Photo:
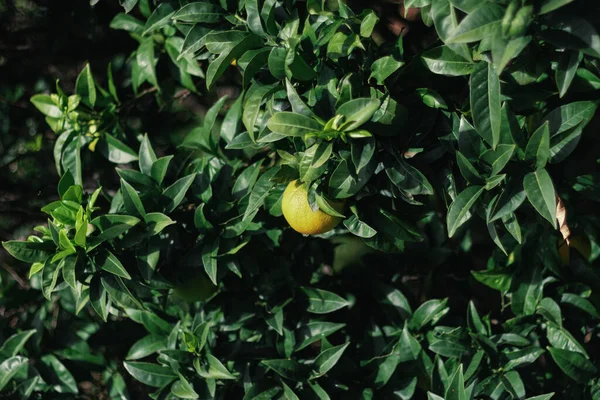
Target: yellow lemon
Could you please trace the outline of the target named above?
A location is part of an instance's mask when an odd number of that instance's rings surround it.
[[[334,228],[343,218],[332,216],[320,210],[314,212],[311,208],[308,201],[308,186],[297,179],[289,183],[283,195],[282,204],[282,209],[284,217],[291,227],[298,232],[305,234],[319,234],[324,233]],[[345,202],[331,202],[330,205],[337,211],[341,213],[344,208]]]
[[[558,252],[563,265],[568,265],[570,262],[570,249],[572,248],[577,250],[585,260],[589,259],[591,252],[591,244],[587,236],[582,235],[578,235],[570,238],[570,245],[568,245],[562,238],[559,242]]]

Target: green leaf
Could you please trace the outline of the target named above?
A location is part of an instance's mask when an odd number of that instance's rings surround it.
[[[576,0],[544,0],[542,5],[541,5],[539,13],[541,14],[545,14],[571,3],[575,1]],[[528,400],[532,400],[535,398],[532,398]],[[535,399],[538,400],[543,400],[541,399]]]
[[[545,350],[534,346],[532,346],[525,349],[511,352],[505,354],[508,361],[503,368],[507,371],[532,364],[545,352]]]
[[[54,102],[50,96],[43,94],[39,94],[32,96],[30,100],[37,109],[41,112],[48,117],[55,118],[61,118],[63,114],[61,110],[58,105]]]
[[[516,147],[515,145],[506,145],[502,144],[497,146],[496,150],[487,150],[480,156],[480,160],[486,164],[491,167],[490,176],[493,176],[501,172],[510,160],[513,154]]]
[[[497,4],[490,2],[479,2],[480,6],[471,12],[464,18],[453,32],[446,42],[453,43],[467,43],[479,41],[491,35],[499,24],[504,15],[504,8]]]
[[[343,130],[348,132],[356,129],[368,121],[379,108],[381,103],[379,99],[358,98],[349,101],[341,105],[336,111],[336,115],[341,115],[345,117],[345,121],[343,126]],[[348,124],[351,120],[353,123]]]
[[[297,344],[294,351],[299,351],[305,348],[311,344],[322,339],[343,328],[346,325],[342,323],[324,322],[316,321],[318,322],[310,322],[300,327],[296,333],[296,338]]]
[[[239,175],[234,184],[232,190],[232,195],[237,199],[241,199],[249,193],[256,182],[260,173],[260,169],[264,161],[262,159],[244,169],[244,171]]]
[[[166,341],[164,337],[155,335],[147,335],[136,342],[131,346],[126,357],[126,360],[136,360],[144,358],[159,351],[166,349]]]
[[[144,174],[148,176],[152,176],[151,172],[153,164],[157,161],[157,158],[151,144],[147,134],[145,134],[143,138],[140,146],[139,155],[139,165],[140,171]]]
[[[475,129],[483,139],[495,149],[499,142],[500,137],[501,119],[501,109],[500,86],[499,78],[492,64],[480,61],[476,65],[471,75],[470,88],[470,101]]]
[[[320,210],[324,212],[329,215],[342,218],[346,218],[344,217],[346,216],[339,212],[331,205],[329,200],[322,195],[318,193],[316,193],[316,202]]]
[[[578,67],[584,55],[579,51],[565,50],[559,59],[555,73],[555,80],[559,91],[559,95],[562,99],[567,92],[575,76]]]
[[[78,259],[79,255],[68,256],[63,261],[62,273],[63,278],[72,289],[77,290],[76,268],[78,263]]]
[[[301,364],[294,360],[280,359],[274,359],[270,360],[262,360],[261,363],[275,372],[279,375],[287,379],[298,381],[303,380],[306,373],[305,367]]]
[[[462,364],[461,364],[451,379],[445,394],[445,400],[467,400],[467,398],[464,387],[463,368]]]
[[[481,319],[473,301],[469,301],[467,315],[467,323],[469,327],[473,332],[486,336],[489,335],[488,330],[481,320]]]
[[[175,12],[175,11],[172,5],[168,3],[162,3],[158,5],[158,6],[147,20],[145,25],[143,29],[142,35],[144,36],[157,30],[171,23],[171,19]]]
[[[354,214],[347,218],[343,222],[344,226],[353,234],[359,237],[364,238],[370,238],[376,235],[377,231],[364,222],[359,219],[358,216]]]
[[[148,227],[148,234],[152,236],[157,234],[161,232],[164,228],[168,226],[177,223],[170,218],[164,214],[157,212],[147,213],[144,219]]]
[[[207,35],[212,32],[212,29],[204,25],[200,24],[195,24],[185,37],[178,59],[180,59],[193,54],[199,50],[204,46]]]
[[[266,47],[261,49],[251,50],[246,52],[237,60],[237,64],[243,71],[243,86],[244,88],[248,87],[256,74],[266,65],[270,55],[270,50]],[[236,102],[241,108],[241,96],[239,96],[240,101]]]
[[[123,197],[123,201],[126,209],[129,214],[140,216],[144,219],[146,215],[146,211],[138,194],[134,188],[128,183],[123,179],[121,179],[121,192]]]
[[[506,40],[500,31],[500,26],[496,30],[493,34],[492,45],[492,56],[496,72],[500,76],[506,66],[511,60],[516,58],[527,46],[532,40],[531,36],[519,37],[513,38],[509,40]]]
[[[270,52],[268,58],[268,66],[269,70],[274,77],[279,80],[286,78],[286,58],[287,50],[282,47],[273,47]]]
[[[269,119],[267,126],[271,131],[287,136],[303,136],[307,134],[321,131],[323,127],[319,122],[309,117],[304,116],[304,115],[291,112],[279,112]]]
[[[457,54],[447,46],[441,46],[428,50],[421,54],[422,59],[431,72],[441,75],[452,76],[460,76],[472,74],[475,64],[466,60],[461,56]]]
[[[563,105],[553,110],[549,113],[540,121],[540,125],[544,124],[547,120],[549,123],[549,127],[551,138],[561,133],[569,130],[577,126],[585,126],[591,119],[594,115],[597,107],[596,103],[591,101],[579,101]]]
[[[273,187],[275,183],[270,180],[276,175],[279,170],[279,167],[272,167],[264,173],[262,175],[254,186],[250,195],[248,205],[244,213],[243,221],[251,221],[254,217],[260,207],[264,205],[265,200]]]
[[[200,232],[205,233],[210,230],[214,228],[214,227],[206,218],[204,214],[204,208],[206,205],[205,203],[201,203],[197,208],[194,215],[194,225]]]
[[[34,263],[38,262],[42,263],[52,254],[53,246],[50,246],[46,243],[23,241],[6,241],[1,243],[6,251],[15,258],[21,261],[29,263]]]
[[[262,37],[266,37],[265,31],[262,25],[259,9],[259,4],[258,0],[246,0],[245,3],[246,16],[247,14],[246,20],[249,30],[254,33]]]
[[[548,172],[543,168],[525,175],[523,184],[527,198],[542,217],[549,221],[555,230],[557,225],[556,214],[556,196],[553,184]]]
[[[390,55],[379,58],[372,63],[371,68],[371,73],[369,76],[369,81],[373,78],[375,79],[378,85],[384,85],[384,81],[405,64],[403,61],[398,61],[394,56]]]
[[[209,365],[209,373],[210,377],[217,379],[236,379],[219,360],[215,357],[210,354],[206,355]]]
[[[42,362],[48,370],[51,375],[49,381],[52,382],[54,390],[60,393],[67,393],[78,394],[78,389],[77,384],[74,378],[67,368],[52,354],[47,354],[41,357]]]
[[[531,136],[528,141],[525,151],[525,161],[533,162],[537,170],[545,167],[550,155],[550,134],[548,121],[547,121],[537,129]]]
[[[517,372],[513,370],[508,372],[501,376],[501,380],[504,386],[511,395],[515,398],[524,398],[525,394],[525,387],[523,382],[520,376]]]
[[[15,356],[5,359],[0,365],[0,392],[10,382],[15,375],[24,369],[26,369],[29,361],[26,357]]]
[[[125,368],[133,378],[151,387],[162,387],[168,384],[177,378],[177,374],[173,372],[171,368],[152,363],[129,361],[125,361],[123,364]]]
[[[205,271],[208,276],[214,285],[218,285],[217,278],[217,257],[219,249],[219,238],[217,237],[216,239],[206,242],[202,250],[202,260]]]
[[[409,322],[409,326],[414,329],[418,330],[430,323],[434,323],[447,313],[449,309],[447,306],[448,299],[439,300],[437,299],[432,299],[421,304],[413,314]]]
[[[163,191],[163,196],[169,201],[165,207],[165,212],[169,213],[175,210],[183,200],[188,190],[192,184],[196,176],[196,173],[192,173],[178,180]]]
[[[493,271],[471,271],[471,273],[476,280],[489,287],[498,291],[505,292],[509,290],[511,285],[512,275],[508,273],[499,272]]]
[[[281,382],[284,390],[284,398],[281,400],[300,400],[300,399],[287,384],[283,381]]]
[[[334,293],[320,289],[305,287],[301,287],[301,289],[307,297],[309,305],[306,311],[317,314],[325,314],[336,311],[349,305],[347,300]]]
[[[327,373],[330,369],[334,367],[344,353],[345,349],[349,346],[350,342],[337,346],[332,347],[321,352],[318,357],[314,361],[312,366],[313,372],[313,377],[318,377],[323,375]]]
[[[586,384],[597,374],[598,370],[591,361],[587,359],[580,353],[551,347],[547,347],[554,361],[565,374],[572,379],[582,384]]]
[[[136,217],[127,215],[108,214],[106,215],[102,215],[91,221],[91,224],[95,226],[100,230],[101,234],[97,237],[98,239],[109,240],[119,236],[140,222],[140,219]]]
[[[457,163],[462,176],[470,183],[482,183],[482,179],[478,172],[470,161],[459,151],[456,152]]]
[[[103,154],[112,162],[116,164],[126,164],[130,162],[138,160],[136,152],[119,140],[107,133],[104,133],[102,139],[98,142],[97,149]]]
[[[139,300],[135,297],[127,287],[119,276],[113,275],[106,275],[101,278],[102,285],[110,297],[111,300],[126,308],[137,309],[143,309],[143,307]]]
[[[412,310],[408,300],[401,291],[391,286],[383,284],[378,284],[376,293],[378,302],[382,304],[387,305],[394,307],[397,311],[401,318],[405,319],[409,318],[412,314]]]
[[[144,24],[138,19],[129,14],[119,13],[114,17],[110,23],[110,28],[120,30],[124,30],[133,33],[142,35],[144,28]]]
[[[552,393],[541,395],[530,397],[525,400],[549,400],[553,397],[555,393],[553,391]],[[573,1],[571,0],[566,0],[569,1]],[[549,0],[551,1],[553,0]]]
[[[472,61],[472,57],[469,49],[465,43],[448,43],[449,39],[456,29],[458,25],[458,19],[456,13],[456,11],[449,0],[435,0],[431,12],[436,31],[441,40],[445,43],[448,48],[468,61]]]
[[[332,152],[332,144],[328,142],[323,141],[315,144],[306,150],[303,154],[300,161],[298,169],[300,180],[308,184],[320,177],[322,173],[326,170],[328,160]]]
[[[366,16],[362,20],[360,26],[360,35],[366,38],[370,37],[379,19],[374,11],[370,10],[366,10]]]
[[[329,187],[334,197],[338,199],[348,198],[359,192],[366,184],[375,170],[376,164],[373,159],[354,177],[349,167],[349,162],[344,158],[337,166],[334,171],[329,180]]]
[[[550,345],[556,348],[567,350],[575,352],[579,352],[589,359],[589,356],[582,345],[564,328],[556,325],[550,322],[547,327],[546,335]]]
[[[162,157],[153,162],[151,167],[150,174],[153,179],[160,185],[161,185],[163,181],[171,161],[174,156],[171,155],[169,156]]]
[[[375,152],[376,144],[375,140],[371,138],[366,138],[368,139],[357,141],[351,141],[351,150],[352,160],[356,171],[359,173],[361,169],[368,165]]]
[[[592,303],[588,300],[577,295],[570,293],[563,293],[560,302],[566,304],[575,309],[579,310],[588,314],[595,318],[600,318],[600,315]]]
[[[512,280],[511,288],[512,292],[512,297],[511,308],[515,315],[533,315],[542,296],[542,278],[541,267],[534,265],[524,265],[515,275]]]
[[[185,5],[176,12],[172,17],[176,22],[195,23],[215,23],[220,21],[223,17],[222,10],[217,6],[207,2],[194,2]]]
[[[222,52],[219,57],[209,64],[206,74],[206,86],[209,91],[220,76],[221,76],[230,65],[233,60],[238,58],[244,54],[247,51],[262,45],[262,41],[261,38],[253,34],[245,36],[243,39],[235,43],[233,47]]]
[[[189,382],[183,375],[179,374],[180,379],[174,383],[171,387],[171,393],[178,398],[187,399],[198,399],[199,395],[196,392],[193,387]]]
[[[80,73],[76,81],[76,92],[81,98],[83,102],[87,105],[92,108],[95,106],[96,100],[96,91],[95,82],[91,70],[90,65],[86,64],[84,68]]]
[[[113,274],[124,278],[130,280],[131,277],[125,268],[121,263],[116,256],[115,256],[109,251],[105,249],[101,249],[96,256],[94,260],[95,264],[104,270]]]
[[[557,325],[558,327],[562,326],[562,316],[561,311],[559,306],[553,299],[546,297],[541,300],[536,311],[539,314],[545,317],[549,321]]]
[[[30,330],[24,331],[13,335],[4,340],[4,342],[0,348],[0,354],[3,358],[7,358],[14,357],[21,351],[29,339],[33,334],[37,332],[36,328]],[[0,389],[1,391],[1,384]]]
[[[407,162],[400,158],[397,158],[393,166],[386,168],[385,172],[392,183],[403,192],[413,196],[418,195],[429,195],[434,193],[432,185],[422,173]]]
[[[154,42],[151,37],[140,43],[136,53],[136,65],[140,72],[140,76],[143,77],[139,83],[141,84],[143,81],[147,81],[154,86],[158,88],[158,83],[156,73],[156,64],[154,48]]]
[[[471,215],[469,211],[479,197],[484,192],[484,187],[480,186],[470,186],[458,195],[450,206],[447,217],[448,236],[452,237],[458,228],[462,225],[469,219]]]

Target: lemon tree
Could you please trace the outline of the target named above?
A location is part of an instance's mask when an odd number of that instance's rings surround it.
[[[0,332],[0,398],[295,399],[600,399],[599,341],[600,322],[599,217],[598,91],[600,87],[600,12],[595,2],[564,0],[409,0],[377,3],[256,0],[218,1],[96,0],[74,4],[66,14],[59,3],[0,2],[0,34],[8,36],[0,64],[7,86],[0,88],[1,207]]]

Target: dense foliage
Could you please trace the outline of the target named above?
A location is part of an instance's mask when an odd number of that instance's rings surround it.
[[[180,1],[120,0],[124,11],[111,16],[110,55],[84,66],[68,90],[62,83],[30,85],[32,105],[41,113],[54,136],[43,135],[39,115],[15,116],[12,106],[20,103],[26,89],[14,83],[2,87],[2,176],[9,189],[25,182],[32,192],[52,181],[52,168],[60,177],[55,194],[45,204],[17,197],[1,212],[41,210],[47,219],[25,240],[18,240],[30,226],[21,221],[3,236],[6,264],[0,275],[0,398],[299,399],[501,399],[600,398],[600,214],[600,152],[595,137],[600,69],[600,8],[592,2],[568,0],[405,0],[402,4],[306,0]],[[282,196],[288,182],[298,179],[307,184],[310,208],[343,218],[343,223],[325,234],[308,236],[292,231],[282,216]],[[94,10],[114,0],[93,0],[72,10],[86,16],[96,33],[108,28],[102,19],[93,21]],[[343,213],[329,203],[344,200]],[[39,154],[38,163],[18,155]],[[11,216],[1,220],[3,231],[10,225]]]

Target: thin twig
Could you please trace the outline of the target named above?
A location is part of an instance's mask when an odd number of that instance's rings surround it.
[[[29,290],[29,284],[22,279],[10,266],[6,264],[2,264],[2,268],[8,272],[19,285],[22,289],[27,290]]]

